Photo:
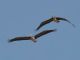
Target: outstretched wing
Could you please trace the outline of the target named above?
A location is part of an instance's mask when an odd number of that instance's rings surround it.
[[[43,26],[53,21],[51,19],[47,19],[49,20],[46,20],[42,22],[41,23],[37,28],[36,30],[38,30]]]
[[[42,36],[51,32],[55,32],[57,30],[55,29],[53,30],[45,30],[39,33],[34,36],[36,39],[40,37],[41,36]]]
[[[8,41],[10,42],[17,41],[26,40],[30,40],[30,37],[16,37]]]
[[[60,20],[66,21],[71,24],[72,24],[73,28],[74,27],[76,26],[68,20],[67,19],[58,17],[57,19]]]

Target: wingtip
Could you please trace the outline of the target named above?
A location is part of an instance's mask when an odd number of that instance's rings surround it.
[[[8,43],[12,42],[11,41],[11,39],[8,39]]]
[[[35,31],[38,31],[38,29],[35,29]]]
[[[36,29],[34,30],[37,31],[40,29],[38,28]]]
[[[48,30],[46,31],[52,32],[56,32],[58,30],[56,29],[51,29],[53,30]]]
[[[8,43],[12,42],[13,41],[9,40]]]
[[[14,39],[9,39],[8,42],[9,43],[14,41]]]
[[[54,32],[58,30],[57,29],[53,29]]]

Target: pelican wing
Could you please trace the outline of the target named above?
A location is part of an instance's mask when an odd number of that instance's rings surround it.
[[[39,33],[34,36],[36,39],[39,38],[39,37],[49,33],[52,32],[56,31],[56,29],[52,30],[45,30]]]
[[[68,20],[67,19],[58,17],[57,19],[60,20],[66,21],[71,24],[72,24],[73,28],[74,27],[76,26]]]
[[[46,20],[42,22],[41,23],[37,28],[36,30],[38,30],[43,26],[53,21],[51,19],[47,19],[49,20]]]
[[[16,37],[8,41],[10,42],[17,41],[26,40],[30,40],[30,37]]]

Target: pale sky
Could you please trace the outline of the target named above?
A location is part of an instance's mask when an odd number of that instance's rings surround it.
[[[0,60],[80,60],[80,19],[79,21],[80,15],[80,0],[0,0]],[[15,37],[20,36],[26,36],[35,35],[35,34],[47,29],[57,29],[57,32],[53,32],[39,38],[36,43],[34,43],[31,41],[15,41],[17,42],[8,43],[8,40]],[[45,20],[52,17],[52,16],[56,16],[63,17],[67,19],[72,22],[72,23],[76,25],[76,28],[74,28],[68,23],[64,21],[62,21],[59,23],[58,24],[53,22],[43,27],[38,31],[35,31],[35,30],[40,23]]]

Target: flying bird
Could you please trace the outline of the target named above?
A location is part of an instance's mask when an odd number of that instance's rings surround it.
[[[55,29],[53,30],[45,30],[39,33],[34,36],[30,36],[22,37],[16,37],[12,39],[9,40],[9,42],[17,41],[26,40],[32,40],[33,42],[37,42],[36,39],[42,36],[51,32],[55,32],[57,30]]]
[[[65,21],[71,24],[72,24],[73,28],[74,27],[76,26],[73,24],[68,20],[64,18],[60,17],[52,17],[48,19],[40,23],[40,24],[37,28],[36,30],[38,30],[45,25],[53,21],[54,22],[58,23],[62,20],[63,21]]]

